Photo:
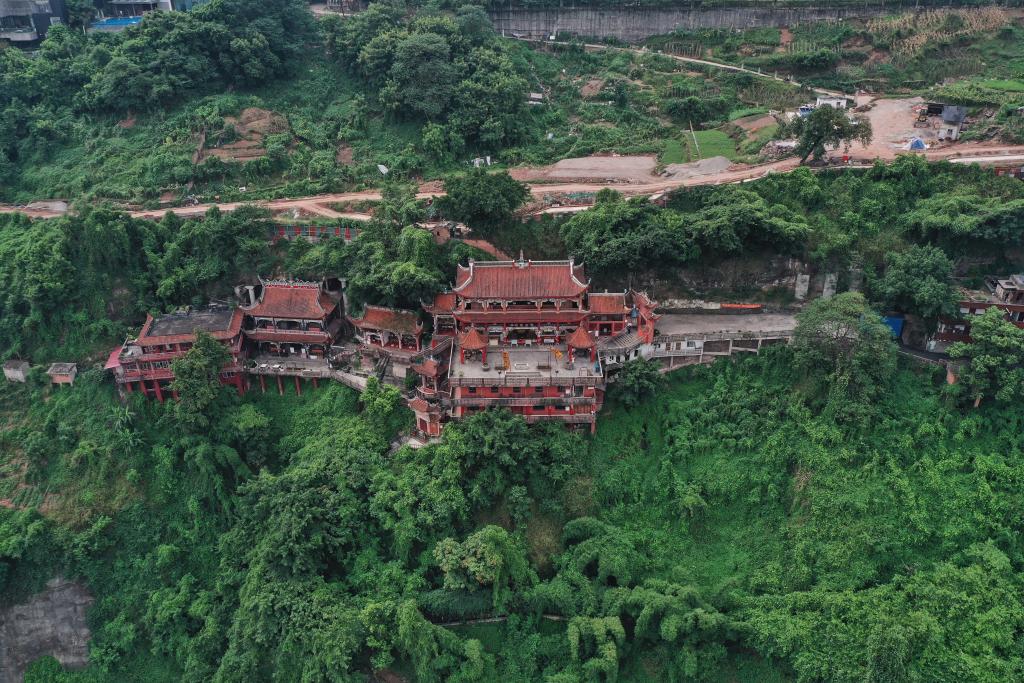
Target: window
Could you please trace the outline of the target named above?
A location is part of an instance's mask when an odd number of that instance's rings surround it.
[[[477,388],[475,387],[468,387],[468,393],[471,394],[476,394],[477,392]]]

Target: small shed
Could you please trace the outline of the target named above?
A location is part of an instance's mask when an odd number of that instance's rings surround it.
[[[9,360],[3,364],[3,371],[6,381],[24,383],[27,381],[27,377],[30,367],[29,362],[24,360]]]
[[[846,109],[848,105],[848,101],[846,97],[830,96],[820,96],[816,98],[816,107],[826,106],[830,106],[836,109]]]
[[[77,375],[77,365],[73,363],[53,363],[49,368],[47,373],[51,378],[52,384],[65,384],[72,385]]]

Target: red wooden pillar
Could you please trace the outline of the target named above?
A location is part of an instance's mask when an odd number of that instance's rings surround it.
[[[132,387],[133,383],[131,382],[126,382],[125,385],[128,394],[133,392],[133,388]]]
[[[464,348],[460,348],[460,363],[463,364],[465,363],[465,350]]]
[[[281,377],[279,374],[277,377],[277,382],[280,396],[281,395],[283,395],[283,386],[282,382]]]
[[[485,347],[481,350],[482,352],[482,363],[486,363],[487,361],[487,348]]]
[[[313,377],[312,380],[313,385],[315,389],[318,388],[318,384],[317,379],[316,377]]]
[[[265,393],[266,390],[265,385],[265,379],[264,375],[260,374],[259,377],[261,388],[261,393]]]
[[[296,392],[297,395],[301,396],[301,387],[300,380],[298,376],[295,376],[294,379],[295,384]]]
[[[160,403],[163,403],[163,396],[161,388],[159,384],[159,380],[153,380],[156,394],[157,398]]]

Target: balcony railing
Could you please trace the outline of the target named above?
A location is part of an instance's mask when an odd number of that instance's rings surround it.
[[[577,414],[559,413],[561,414],[541,415],[522,415],[527,423],[531,423],[547,421],[557,421],[578,424],[590,424],[596,422],[596,414],[592,413],[588,414]]]
[[[605,382],[604,377],[598,376],[585,377],[568,375],[566,376],[542,375],[538,373],[538,376],[524,377],[520,375],[510,374],[492,378],[449,376],[449,383],[453,386],[521,386],[603,386]]]
[[[597,397],[590,397],[537,397],[533,398],[525,397],[520,398],[512,397],[497,397],[493,398],[481,397],[464,397],[452,399],[452,404],[469,407],[488,406],[542,406],[575,405],[597,404]]]

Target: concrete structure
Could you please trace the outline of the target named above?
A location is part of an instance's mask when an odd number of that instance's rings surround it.
[[[50,26],[66,22],[67,12],[64,0],[0,0],[0,42],[7,41],[14,45],[33,45],[45,38]]]
[[[77,365],[73,363],[52,363],[47,372],[51,379],[52,384],[61,385],[73,385],[77,375]]]
[[[21,360],[9,360],[4,363],[3,368],[4,375],[7,381],[12,382],[25,383],[27,380],[27,376],[31,365],[27,361]]]
[[[939,123],[937,136],[939,140],[956,141],[959,137],[967,115],[967,107],[963,106],[948,105],[944,105],[941,114],[941,123]]]
[[[819,107],[827,105],[837,109],[847,109],[848,101],[846,97],[825,96],[817,96],[815,106]]]
[[[154,317],[149,315],[138,337],[125,342],[123,346],[112,351],[104,368],[114,371],[115,379],[122,391],[130,393],[137,390],[162,402],[167,394],[178,397],[170,385],[175,378],[170,363],[185,355],[195,342],[197,331],[207,332],[228,349],[231,359],[224,367],[220,376],[221,382],[235,387],[242,394],[245,388],[242,364],[244,336],[242,332],[243,310],[221,306]]]
[[[928,351],[944,352],[952,342],[970,342],[970,317],[984,313],[990,307],[997,307],[1005,313],[1004,317],[1024,330],[1024,274],[1016,274],[1006,277],[991,277],[985,279],[985,289],[979,290],[962,289],[958,309],[958,316],[941,316],[935,333],[926,345]]]
[[[891,14],[898,5],[880,3],[876,5],[862,4],[856,7],[770,6],[710,7],[697,4],[684,7],[648,9],[634,7],[606,8],[570,7],[543,9],[511,8],[491,8],[489,14],[496,29],[505,35],[546,40],[551,36],[568,35],[600,38],[613,37],[626,42],[640,42],[651,36],[669,33],[677,29],[726,28],[737,29],[792,26],[799,24],[861,18]]]
[[[633,351],[632,357],[642,356],[659,359],[669,368],[702,363],[710,363],[720,357],[741,353],[756,353],[767,346],[779,343],[788,343],[796,326],[796,316],[785,314],[726,314],[713,315],[689,314],[664,314],[658,324],[657,335],[649,347],[641,347]]]

